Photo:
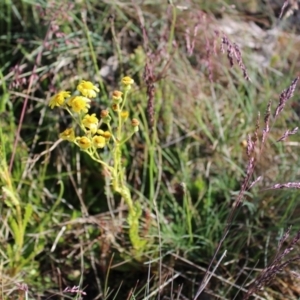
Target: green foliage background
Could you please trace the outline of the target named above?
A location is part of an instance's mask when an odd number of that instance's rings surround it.
[[[3,188],[0,203],[0,299],[46,299],[50,296],[59,299],[80,298],[75,294],[63,292],[67,286],[80,286],[87,294],[83,299],[157,299],[159,285],[171,281],[161,291],[161,295],[175,299],[192,299],[222,235],[246,170],[245,140],[255,130],[257,115],[261,112],[260,131],[268,101],[272,99],[272,109],[276,108],[281,91],[289,86],[299,67],[297,30],[289,20],[295,16],[278,21],[280,7],[271,2],[264,4],[260,1],[191,1],[187,4],[173,1],[173,5],[160,1],[4,1],[0,2],[0,42],[1,184]],[[207,292],[214,299],[242,299],[244,289],[270,261],[276,250],[280,237],[290,224],[293,232],[298,231],[298,190],[264,190],[276,183],[297,181],[299,144],[297,134],[281,144],[275,141],[287,130],[297,126],[299,115],[296,92],[280,118],[271,127],[271,132],[263,153],[258,159],[253,180],[262,175],[263,179],[246,195],[217,258],[227,250],[227,254],[208,285]],[[92,161],[75,147],[65,142],[56,144],[59,134],[72,121],[64,112],[47,108],[49,98],[59,90],[74,90],[81,79],[94,81],[102,91],[93,104],[92,111],[98,114],[109,105],[112,91],[117,89],[124,74],[134,78],[135,86],[130,98],[130,114],[141,121],[141,130],[124,148],[124,164],[134,200],[139,202],[143,210],[140,232],[149,240],[150,247],[146,249],[142,259],[132,256],[128,238],[127,211],[122,199],[112,193],[108,176]],[[292,272],[297,265],[288,267],[260,294],[263,299],[298,299],[300,292]],[[233,43],[242,36],[242,55],[252,82],[245,80],[238,65],[230,68],[226,55],[220,52],[221,37],[227,25],[239,30],[237,34],[226,34]],[[154,88],[154,127],[149,126],[147,108],[148,96],[144,73],[146,63],[153,74]],[[245,32],[252,22],[271,36],[272,47],[269,52],[262,46],[271,44],[265,35],[256,35],[252,40]],[[256,52],[266,58],[267,64],[256,62]],[[21,282],[28,284],[28,294],[18,287]],[[221,22],[227,18],[236,22],[232,25]],[[194,46],[189,53],[187,35]],[[108,150],[103,155],[109,157]]]

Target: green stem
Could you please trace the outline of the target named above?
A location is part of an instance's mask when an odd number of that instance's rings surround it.
[[[106,93],[105,92],[103,80],[101,78],[97,62],[96,54],[95,53],[91,38],[90,33],[90,32],[86,23],[86,21],[87,20],[83,19],[84,28],[87,38],[92,59],[96,73],[97,74],[98,74],[100,89],[102,90],[105,97],[105,101],[108,98]]]
[[[114,20],[115,19],[111,18],[111,31],[116,48],[121,71],[121,74],[123,74],[123,62],[121,49],[119,44],[117,38],[114,25]]]
[[[19,203],[16,207],[17,222],[19,230],[18,236],[17,239],[17,247],[18,247],[16,255],[16,262],[19,262],[20,260],[21,255],[24,241],[24,233],[25,235],[23,224],[22,214],[21,209]]]
[[[176,21],[177,16],[176,7],[175,5],[172,5],[172,22],[170,32],[168,44],[168,52],[171,53],[173,40],[174,38],[175,27]]]
[[[128,207],[128,215],[127,220],[129,227],[129,236],[131,243],[133,247],[136,251],[140,251],[144,248],[146,244],[146,240],[141,238],[139,234],[139,221],[141,214],[141,209],[138,204],[133,202],[129,188],[126,185],[124,178],[124,170],[122,169],[121,158],[121,144],[117,141],[114,151],[114,175],[112,180],[113,182],[113,187],[114,191],[120,194],[124,200]]]
[[[109,123],[107,123],[107,125],[108,129],[111,134],[111,136],[113,140],[114,143],[116,143],[116,139],[114,135],[111,127]]]
[[[97,158],[93,155],[94,154],[88,151],[85,151],[93,160],[106,167],[109,171],[113,173],[114,169],[108,165],[108,164],[104,162],[100,159]]]
[[[138,253],[143,250],[145,246],[147,241],[139,236],[139,220],[142,212],[140,207],[139,206],[139,205],[133,203],[131,196],[130,190],[126,186],[122,185],[122,187],[121,187],[117,190],[123,198],[128,206],[128,210],[129,210],[127,221],[129,226],[129,237],[133,247]]]
[[[120,110],[122,111],[127,101],[128,90],[126,89],[125,88],[123,99],[122,106],[121,104]]]
[[[136,132],[132,132],[129,136],[124,139],[120,141],[120,145],[122,145],[126,143],[135,133]]]

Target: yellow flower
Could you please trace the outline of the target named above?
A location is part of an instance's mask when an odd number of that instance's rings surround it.
[[[122,79],[122,84],[126,86],[129,86],[133,84],[134,82],[134,81],[131,77],[127,76]]]
[[[86,128],[90,129],[93,134],[97,131],[98,123],[99,121],[97,117],[96,118],[96,114],[91,114],[93,115],[86,114],[88,115],[85,115],[82,121],[82,123]]]
[[[68,128],[70,129],[67,129],[61,133],[60,133],[59,137],[64,140],[67,140],[73,142],[75,140],[75,136],[74,129],[72,128]]]
[[[52,109],[56,106],[60,107],[61,106],[64,104],[65,100],[65,99],[70,97],[70,92],[66,91],[60,91],[60,92],[53,96],[50,101],[49,104],[50,108]]]
[[[96,148],[104,148],[104,147],[106,143],[106,142],[105,138],[101,136],[96,135],[92,138],[93,144]]]
[[[77,87],[77,90],[84,96],[90,98],[95,98],[96,96],[96,92],[99,92],[98,86],[97,88],[92,82],[88,81],[84,81],[83,79]]]
[[[105,131],[100,134],[107,140],[109,140],[111,138],[111,134],[109,131]]]
[[[78,144],[79,147],[85,150],[91,147],[91,141],[86,137],[79,137],[77,138],[76,139],[76,140]]]
[[[91,100],[85,97],[81,96],[74,96],[70,98],[67,103],[71,108],[72,106],[72,110],[77,113],[83,112],[86,113],[90,107],[90,104]]]

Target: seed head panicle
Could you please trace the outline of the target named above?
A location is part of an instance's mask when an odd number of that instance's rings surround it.
[[[275,111],[274,117],[276,118],[281,112],[283,110],[286,103],[293,95],[296,88],[297,82],[298,84],[299,76],[297,76],[292,82],[288,88],[282,91],[281,95],[280,93],[279,103]]]

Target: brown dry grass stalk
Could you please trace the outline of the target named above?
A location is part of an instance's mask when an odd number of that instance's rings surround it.
[[[147,95],[148,99],[147,104],[147,109],[148,125],[150,130],[152,131],[154,124],[154,101],[155,91],[154,82],[153,67],[151,67],[151,62],[147,61],[144,70],[144,78],[147,88]]]
[[[300,231],[298,231],[296,235],[282,252],[281,249],[283,245],[287,240],[290,234],[290,227],[284,234],[279,242],[277,251],[275,256],[272,262],[264,269],[251,286],[248,290],[248,292],[244,295],[243,300],[247,300],[252,295],[258,291],[263,287],[270,284],[271,281],[273,280],[277,273],[281,272],[286,266],[296,261],[300,261],[300,255],[297,255],[285,261],[282,260],[293,250],[295,245],[299,242],[300,238]]]
[[[288,88],[282,91],[281,95],[280,93],[279,103],[276,109],[274,114],[274,118],[277,118],[284,108],[286,103],[293,95],[297,84],[299,79],[299,76],[297,76],[292,82]]]
[[[225,53],[225,47],[227,52],[227,57],[229,61],[231,67],[235,66],[234,65],[234,61],[236,60],[243,73],[244,78],[249,81],[251,81],[246,68],[243,62],[240,48],[238,46],[236,43],[232,43],[224,33],[221,40],[221,52],[224,53]]]
[[[212,259],[209,265],[194,299],[195,300],[201,295],[209,281],[209,273],[213,263],[216,259],[217,255],[229,232],[237,212],[244,198],[245,192],[254,186],[262,177],[258,177],[255,181],[250,182],[254,172],[257,160],[262,156],[263,146],[270,130],[271,104],[269,100],[264,119],[264,128],[262,132],[261,146],[258,152],[256,150],[257,144],[259,141],[260,119],[260,115],[258,114],[255,131],[252,137],[249,135],[247,139],[247,147],[246,152],[248,157],[248,161],[246,169],[246,174],[243,181],[241,183],[241,188],[234,205],[227,219],[226,225],[222,237],[217,246]],[[288,230],[279,244],[277,255],[271,264],[266,268],[262,272],[253,285],[244,296],[245,300],[255,293],[264,286],[270,283],[277,273],[281,271],[286,266],[291,263],[300,259],[300,256],[296,256],[282,263],[283,258],[292,250],[294,245],[300,240],[300,230],[290,244],[280,253],[282,245],[289,235],[289,230]],[[279,103],[275,111],[274,121],[282,111],[287,101],[293,96],[299,77],[297,77],[292,82],[289,87],[280,93]],[[270,189],[291,188],[300,188],[300,183],[296,182],[289,182],[284,184],[276,184]],[[228,46],[227,55],[232,66],[233,63],[234,47],[229,43],[227,39],[223,37],[223,44]],[[286,138],[290,135],[296,133],[298,128],[291,131],[288,130],[279,140],[282,140]]]

